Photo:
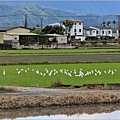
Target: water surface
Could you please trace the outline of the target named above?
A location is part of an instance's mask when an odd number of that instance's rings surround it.
[[[83,119],[95,119],[100,120],[98,119],[107,120],[107,119],[112,120],[116,119],[119,120],[120,118],[120,104],[113,104],[111,105],[87,105],[75,106],[57,107],[39,108],[30,108],[15,110],[4,110],[0,111],[0,119],[5,120],[12,120],[10,119],[19,120],[41,120],[48,119],[46,120],[57,119],[67,119],[71,120],[76,119],[76,120]]]

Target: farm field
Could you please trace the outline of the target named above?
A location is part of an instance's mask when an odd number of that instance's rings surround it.
[[[116,83],[120,83],[119,75],[120,69],[120,53],[119,55],[120,49],[118,48],[86,48],[82,49],[65,49],[57,50],[59,49],[49,50],[1,50],[0,53],[0,84],[6,85],[17,86],[32,86],[49,87],[56,82],[59,82],[66,85],[75,85],[92,84],[96,84],[100,83],[103,84]]]
[[[53,63],[88,63],[103,62],[120,62],[120,56],[119,52],[118,54],[110,54],[106,53],[102,54],[93,53],[95,54],[89,53],[82,53],[78,55],[73,54],[75,55],[70,54],[72,55],[43,55],[45,56],[38,55],[34,56],[30,55],[22,56],[18,55],[20,56],[0,56],[0,63],[1,65],[14,64],[37,64],[50,63],[48,64]]]
[[[83,48],[79,49],[56,49],[44,50],[46,49],[42,50],[0,50],[0,56],[17,56],[21,55],[19,56],[32,55],[62,55],[71,54],[75,55],[73,54],[79,55],[79,53],[120,53],[120,49],[118,48]]]
[[[78,64],[50,64],[32,65],[16,65],[0,66],[0,84],[2,85],[21,86],[33,86],[50,87],[53,83],[58,81],[62,83],[63,84],[77,85],[90,84],[96,84],[100,83],[104,84],[113,83],[119,83],[120,81],[119,72],[120,74],[120,63],[83,63],[85,64],[80,63]]]

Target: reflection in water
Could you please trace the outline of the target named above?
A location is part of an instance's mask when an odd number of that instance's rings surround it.
[[[86,119],[93,119],[97,118],[110,119],[119,119],[120,117],[120,104],[111,104],[109,105],[88,105],[74,106],[58,107],[39,108],[19,109],[21,110],[5,110],[0,111],[0,119],[8,118],[9,119],[13,119],[13,118],[17,120],[28,120],[45,119],[77,119],[81,119],[79,118]],[[33,117],[34,115],[36,117]],[[30,117],[31,115],[32,117]]]

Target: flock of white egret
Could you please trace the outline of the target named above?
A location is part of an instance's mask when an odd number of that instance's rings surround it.
[[[110,69],[102,71],[97,69],[94,69],[84,72],[82,68],[78,69],[80,70],[76,69],[71,70],[65,69],[63,68],[58,70],[54,68],[55,69],[47,70],[49,69],[45,68],[44,72],[41,72],[41,71],[37,69],[38,70],[27,68],[28,69],[19,68],[21,69],[16,68],[16,73],[19,75],[23,72],[27,74],[29,73],[30,75],[30,71],[33,72],[38,75],[42,76],[46,76],[46,75],[50,76],[54,75],[54,76],[58,74],[62,74],[66,75],[70,77],[81,77],[81,78],[92,75],[97,76],[101,76],[99,75],[105,74],[114,75],[117,70],[115,69]],[[3,75],[5,76],[7,72],[5,71],[7,70],[3,69]]]

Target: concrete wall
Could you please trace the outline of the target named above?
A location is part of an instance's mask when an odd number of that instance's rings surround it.
[[[67,43],[67,37],[65,36],[59,36],[61,37],[56,37],[56,38],[59,44],[60,43]]]
[[[4,33],[1,32],[0,35],[0,43],[3,43],[4,39]]]
[[[10,35],[4,34],[4,40],[19,40],[19,35]]]
[[[76,35],[83,35],[83,23],[74,23],[72,28],[71,29],[71,33],[70,31],[71,35],[70,33],[71,36]],[[74,31],[76,28],[76,32]]]

